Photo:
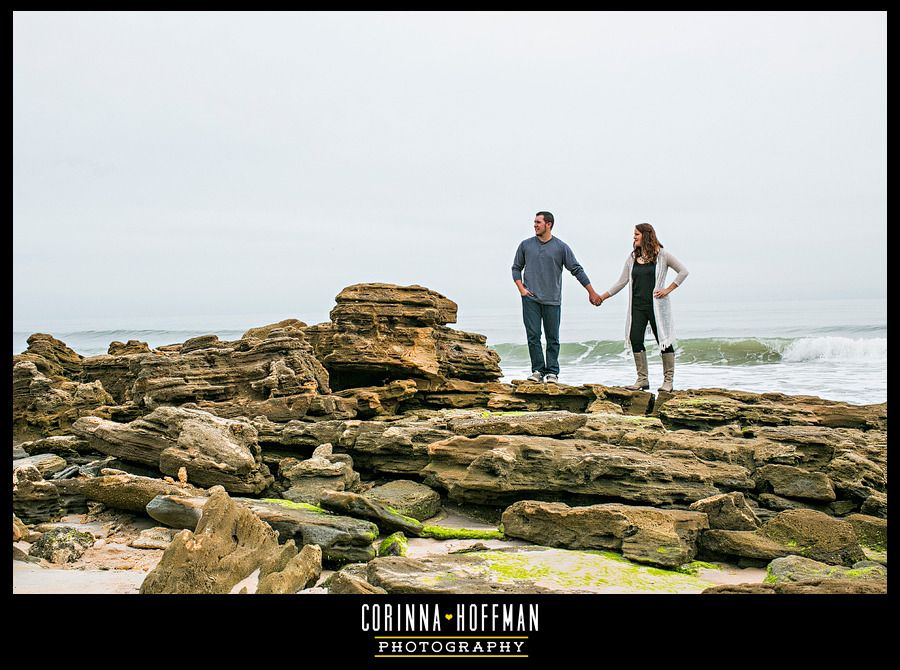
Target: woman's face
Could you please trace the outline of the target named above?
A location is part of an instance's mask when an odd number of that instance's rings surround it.
[[[640,245],[642,241],[642,232],[637,229],[635,229],[634,234],[634,238],[633,246],[636,247],[640,246]]]

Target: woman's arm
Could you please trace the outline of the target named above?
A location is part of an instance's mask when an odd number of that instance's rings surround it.
[[[609,290],[600,296],[602,302],[619,292],[624,286],[628,284],[629,278],[629,265],[630,257],[628,257],[624,265],[623,270],[618,280],[611,286]]]
[[[681,285],[689,273],[686,267],[675,257],[670,253],[667,252],[666,256],[667,262],[667,266],[671,268],[677,272],[676,277],[668,287],[660,290],[654,291],[654,296],[658,298],[666,297],[670,293],[676,288]]]

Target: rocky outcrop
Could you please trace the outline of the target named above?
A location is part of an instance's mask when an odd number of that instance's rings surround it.
[[[592,413],[599,412],[636,415],[644,415],[652,405],[652,394],[640,391],[631,391],[618,387],[609,387],[597,384],[587,384],[577,387],[564,384],[542,384],[516,380],[509,384],[494,382],[475,382],[456,379],[441,380],[417,378],[418,393],[413,398],[402,403],[399,410],[432,409],[455,409],[482,408],[492,412],[540,412],[557,411],[575,413]]]
[[[346,453],[352,457],[355,468],[390,475],[416,475],[429,462],[428,447],[433,442],[449,437],[453,434],[446,428],[446,420],[439,418],[420,420],[415,417],[407,417],[394,421],[361,421],[357,420],[310,422],[292,421],[282,425],[256,419],[252,421],[257,430],[264,453],[295,453],[309,456],[317,446],[331,442],[335,453]]]
[[[612,549],[620,552],[629,560],[669,568],[674,568],[692,561],[697,555],[700,533],[709,527],[705,514],[698,512],[659,509],[616,504],[602,504],[580,507],[570,507],[564,504],[526,500],[515,503],[503,512],[502,518],[505,534],[539,544],[570,549]]]
[[[878,495],[886,489],[886,463],[887,443],[886,432],[879,429],[828,428],[817,426],[742,426],[731,424],[703,431],[686,429],[668,430],[658,418],[605,415],[591,415],[585,426],[574,433],[575,437],[623,447],[632,447],[651,454],[674,450],[686,450],[703,460],[743,465],[752,474],[755,483],[752,502],[776,511],[795,508],[812,508],[838,515],[857,510],[871,495]]]
[[[735,422],[744,425],[776,426],[791,425],[886,430],[887,418],[887,404],[865,405],[854,405],[826,400],[813,396],[790,396],[778,393],[766,393],[762,394],[713,388],[678,391],[657,403],[652,411],[670,426],[702,429]]]
[[[316,544],[322,548],[324,562],[331,565],[341,565],[352,562],[367,561],[376,556],[372,544],[379,534],[378,526],[369,522],[333,514],[315,506],[287,501],[258,500],[243,498],[233,498],[235,503],[248,509],[279,533],[279,541],[295,540],[296,545]],[[196,526],[206,502],[206,498],[174,495],[157,497],[147,505],[146,513],[152,518],[171,527],[192,529]]]
[[[214,335],[196,337],[176,346],[144,351],[142,347],[111,347],[109,355],[84,358],[82,376],[85,381],[100,380],[118,404],[131,404],[148,411],[161,405],[190,403],[223,417],[264,415],[279,421],[337,412],[343,416],[353,415],[342,399],[331,396],[327,372],[318,361],[299,327],[289,324],[284,327],[274,325],[248,331],[240,341],[222,341]]]
[[[23,359],[24,354],[13,358],[13,440],[25,440],[65,433],[78,418],[89,414],[103,406],[113,404],[113,399],[99,382],[81,383],[62,376],[51,376],[42,372],[33,359]],[[54,366],[40,366],[47,370]]]
[[[217,486],[209,498],[194,532],[185,530],[175,536],[157,565],[146,577],[140,588],[140,593],[229,593],[232,587],[255,571],[265,559],[278,551],[277,534],[272,528],[247,509],[231,501],[223,488]]]
[[[456,379],[479,381],[496,379],[502,376],[497,353],[485,347],[485,336],[450,329],[445,325],[456,321],[457,304],[442,295],[421,286],[400,286],[389,284],[372,283],[352,285],[342,290],[336,297],[337,304],[330,314],[331,322],[306,328],[305,334],[312,343],[318,357],[329,371],[332,384],[337,390],[382,385],[392,380],[418,377],[435,380]]]
[[[98,451],[121,459],[159,468],[164,475],[176,476],[180,468],[185,468],[189,482],[205,487],[221,485],[233,493],[259,493],[274,481],[262,460],[256,430],[250,423],[240,420],[223,419],[202,410],[168,407],[160,407],[144,417],[127,424],[122,424],[94,417],[85,417],[76,421],[72,428],[74,433],[87,441]]]
[[[392,481],[380,486],[374,487],[362,493],[363,497],[392,509],[402,515],[423,521],[435,516],[440,511],[441,505],[440,495],[432,489],[417,482],[402,479]]]
[[[513,436],[482,436],[476,438],[454,437],[434,443],[427,448],[431,461],[422,472],[427,476],[426,483],[447,490],[450,500],[480,504],[510,503],[517,500],[569,494],[623,500],[652,505],[687,504],[732,489],[752,489],[754,484],[743,466],[700,460],[692,452],[673,450],[656,452],[651,455],[636,449],[620,448],[587,440]]]

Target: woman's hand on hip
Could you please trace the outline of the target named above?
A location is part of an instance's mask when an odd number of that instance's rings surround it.
[[[655,298],[664,298],[668,296],[671,291],[672,290],[667,288],[663,289],[655,290],[653,294]]]

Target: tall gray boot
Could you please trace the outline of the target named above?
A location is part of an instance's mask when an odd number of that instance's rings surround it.
[[[648,366],[646,352],[645,350],[640,352],[633,352],[634,359],[637,372],[637,381],[632,385],[624,387],[629,390],[649,390]]]
[[[659,387],[658,391],[663,392],[673,392],[673,382],[675,363],[675,352],[663,353],[661,355],[663,366],[664,380],[663,384]]]

